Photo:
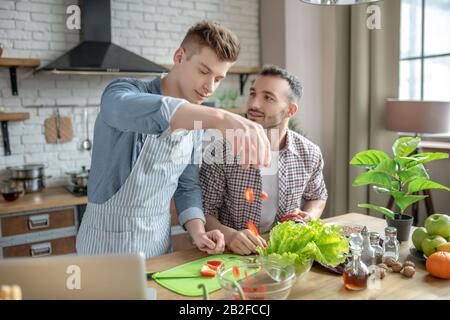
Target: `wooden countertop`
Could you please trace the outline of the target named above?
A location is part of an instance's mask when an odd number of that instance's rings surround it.
[[[416,264],[416,274],[411,280],[396,273],[387,273],[385,278],[381,282],[381,289],[368,289],[360,291],[347,291],[343,285],[342,276],[330,273],[314,265],[310,271],[297,281],[292,290],[288,299],[346,299],[378,299],[401,300],[422,299],[450,299],[450,280],[441,280],[429,275],[425,268],[424,264],[413,260]],[[150,259],[146,262],[147,271],[162,271],[187,262],[208,256],[195,249],[173,253]],[[385,220],[360,214],[352,213],[323,220],[327,222],[347,222],[365,225],[372,231],[377,231],[383,233],[386,226]],[[157,298],[169,300],[176,299],[193,299],[178,295],[160,286],[153,281],[148,281],[148,287],[157,288]],[[409,249],[412,245],[411,241],[402,243],[400,253],[400,260],[404,261],[409,255]],[[224,291],[220,290],[210,294],[210,299],[226,299]]]
[[[53,187],[51,188],[46,188],[41,192],[24,194],[24,196],[15,201],[7,202],[1,196],[0,203],[0,215],[10,213],[42,209],[47,209],[68,206],[87,204],[87,196],[78,197],[72,194],[63,187]]]

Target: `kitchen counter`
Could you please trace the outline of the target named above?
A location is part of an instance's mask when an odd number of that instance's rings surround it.
[[[423,263],[410,259],[416,263],[416,273],[413,278],[408,279],[397,273],[387,273],[385,278],[381,282],[381,289],[368,289],[360,291],[347,291],[343,285],[342,276],[331,273],[315,265],[310,271],[297,281],[292,290],[288,299],[304,299],[308,300],[327,299],[390,299],[394,300],[399,299],[405,300],[418,299],[450,299],[450,280],[440,280],[428,274]],[[149,259],[146,263],[147,271],[162,271],[196,259],[208,256],[194,248],[190,250],[181,251]],[[352,213],[323,220],[327,222],[344,222],[365,225],[372,231],[377,231],[383,234],[386,226],[386,220],[360,214]],[[148,281],[148,287],[157,289],[157,298],[166,300],[181,299],[193,299],[178,295],[160,286],[155,281]],[[411,241],[402,243],[400,251],[400,260],[405,261],[409,254],[409,249],[412,245]],[[210,294],[210,299],[225,299],[225,293],[221,290]]]
[[[49,209],[59,207],[82,205],[87,204],[87,196],[83,196],[79,197],[72,194],[63,187],[52,187],[50,188],[46,188],[40,192],[26,194],[22,197],[15,201],[9,202],[5,201],[1,196],[0,203],[0,215],[10,213],[34,210],[43,209]]]

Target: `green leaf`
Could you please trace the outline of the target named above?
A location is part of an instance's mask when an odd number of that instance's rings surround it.
[[[438,183],[437,183],[425,178],[420,178],[411,182],[408,187],[408,193],[412,194],[413,193],[424,190],[435,189],[440,189],[448,191],[450,191],[450,189],[447,187]]]
[[[393,190],[387,188],[375,186],[373,186],[373,188],[376,193],[383,194],[390,194]]]
[[[391,190],[398,191],[402,190],[401,189],[401,186],[399,185],[399,181],[395,180],[391,181]]]
[[[396,163],[393,159],[384,159],[386,160],[382,160],[375,169],[377,171],[383,172],[387,174],[393,176],[397,176]]]
[[[361,152],[357,153],[351,160],[350,163],[352,165],[364,167],[369,169],[373,169],[380,164],[383,160],[387,160],[390,159],[388,155],[384,152],[377,150],[369,150]]]
[[[397,191],[399,192],[394,192],[390,194],[394,197],[394,203],[400,208],[402,215],[406,208],[413,204],[426,198],[427,196],[416,195],[412,195],[406,194],[403,192]]]
[[[401,157],[410,155],[413,151],[417,149],[417,147],[421,140],[419,137],[404,137],[397,139],[394,143],[392,148],[393,152],[396,157],[399,156]]]
[[[360,186],[364,185],[373,184],[380,185],[389,189],[391,185],[391,181],[389,177],[386,173],[382,172],[374,171],[369,171],[367,172],[361,173],[360,175],[355,178],[353,182],[353,186]]]
[[[395,214],[392,210],[382,207],[374,205],[368,204],[358,204],[358,207],[363,208],[371,209],[379,212],[393,219],[394,219],[395,215]]]
[[[437,160],[450,158],[448,157],[450,156],[446,153],[441,153],[437,152],[435,153],[429,152],[431,153],[423,153],[419,154],[409,157],[402,157],[398,158],[399,162],[404,168],[410,168],[416,166],[420,164],[426,163]]]
[[[423,164],[418,165],[410,168],[403,171],[398,172],[398,175],[404,185],[410,181],[415,179],[418,178],[424,178],[428,179],[430,177],[429,176]]]

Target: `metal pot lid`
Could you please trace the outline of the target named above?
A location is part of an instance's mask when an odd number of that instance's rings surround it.
[[[8,167],[6,168],[9,170],[19,171],[30,170],[40,169],[44,169],[45,165],[43,164],[26,164],[24,165]]]
[[[88,168],[87,170],[85,166],[82,166],[82,170],[80,171],[70,171],[65,173],[68,175],[79,176],[83,177],[86,176],[86,178],[89,174],[89,170]]]

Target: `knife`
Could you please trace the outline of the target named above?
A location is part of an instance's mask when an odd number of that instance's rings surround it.
[[[177,276],[176,275],[174,276],[169,275],[165,276],[166,275],[160,275],[160,273],[158,272],[147,272],[146,275],[148,281],[158,279],[189,279],[194,278],[192,279],[199,278],[205,278],[204,276],[198,275]]]

